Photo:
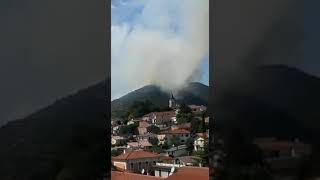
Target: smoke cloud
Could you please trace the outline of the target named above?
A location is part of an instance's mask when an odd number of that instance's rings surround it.
[[[133,90],[148,84],[155,84],[165,89],[178,89],[191,80],[199,80],[201,73],[199,73],[201,63],[208,54],[209,42],[209,0],[187,0],[183,1],[177,0],[150,0],[141,2],[142,10],[134,19],[128,22],[116,23],[112,22],[112,27],[111,31],[112,35],[112,66],[111,70],[112,74],[112,98],[118,97]],[[113,6],[112,11],[115,11],[118,7]],[[113,12],[111,16],[117,16]]]

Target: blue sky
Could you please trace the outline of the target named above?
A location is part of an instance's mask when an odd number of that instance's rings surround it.
[[[201,69],[201,73],[197,75],[193,78],[207,85],[209,76],[208,43],[208,22],[204,21],[208,18],[208,0],[183,0],[112,0],[112,64],[112,97],[118,97],[135,89],[147,84],[153,83],[171,88],[180,86],[182,82],[194,75],[194,72]],[[147,70],[141,72],[142,67]]]

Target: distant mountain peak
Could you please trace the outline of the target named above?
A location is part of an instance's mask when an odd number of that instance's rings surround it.
[[[144,101],[148,100],[152,102],[155,106],[162,107],[168,106],[169,99],[172,92],[178,101],[183,101],[187,103],[206,105],[208,104],[208,98],[209,90],[208,86],[198,82],[187,83],[189,84],[179,90],[165,90],[156,85],[147,85],[133,91],[111,102],[112,110],[112,116],[118,116],[121,114],[125,113],[129,106],[135,101]]]

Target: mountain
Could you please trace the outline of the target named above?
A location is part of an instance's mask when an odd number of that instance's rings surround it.
[[[218,126],[226,131],[230,131],[230,128],[237,126],[241,127],[255,136],[266,136],[266,135],[292,138],[297,137],[301,137],[306,140],[318,143],[318,139],[320,126],[320,79],[311,75],[305,73],[297,69],[283,65],[266,65],[253,70],[248,78],[235,87],[226,90],[216,89],[214,111],[215,109],[215,119],[217,120]]]
[[[148,100],[152,102],[155,106],[160,107],[164,107],[168,106],[168,101],[170,97],[170,93],[164,91],[159,87],[155,85],[148,85],[141,88],[131,92],[125,95],[118,99],[111,101],[112,116],[115,117],[125,114],[130,105],[135,101],[144,101]],[[188,84],[184,87],[179,90],[180,91],[173,92],[175,97],[176,97],[177,101],[184,102],[188,104],[204,105],[208,105],[209,88],[205,85],[198,82],[193,82]]]
[[[109,136],[105,135],[111,133],[105,128],[107,120],[110,108],[107,101],[110,97],[110,80],[103,82],[57,101],[52,105],[32,114],[26,118],[10,122],[6,125],[0,128],[0,179],[12,180],[15,179],[23,180],[52,179],[75,179],[79,180],[90,179],[95,179],[103,173],[108,172],[107,161],[108,148],[106,148],[106,143]]]

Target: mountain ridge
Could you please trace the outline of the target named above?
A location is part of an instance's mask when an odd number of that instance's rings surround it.
[[[163,90],[159,86],[155,85],[147,85],[140,88],[130,92],[127,94],[119,98],[112,101],[111,104],[111,109],[112,117],[117,117],[125,114],[130,105],[135,101],[145,101],[150,100],[155,106],[160,107],[164,107],[168,106],[168,101],[170,97],[170,93]],[[173,91],[174,96],[176,97],[177,101],[184,102],[190,104],[190,103],[198,105],[208,105],[209,87],[201,83],[197,82],[191,82],[184,87],[177,91]]]

